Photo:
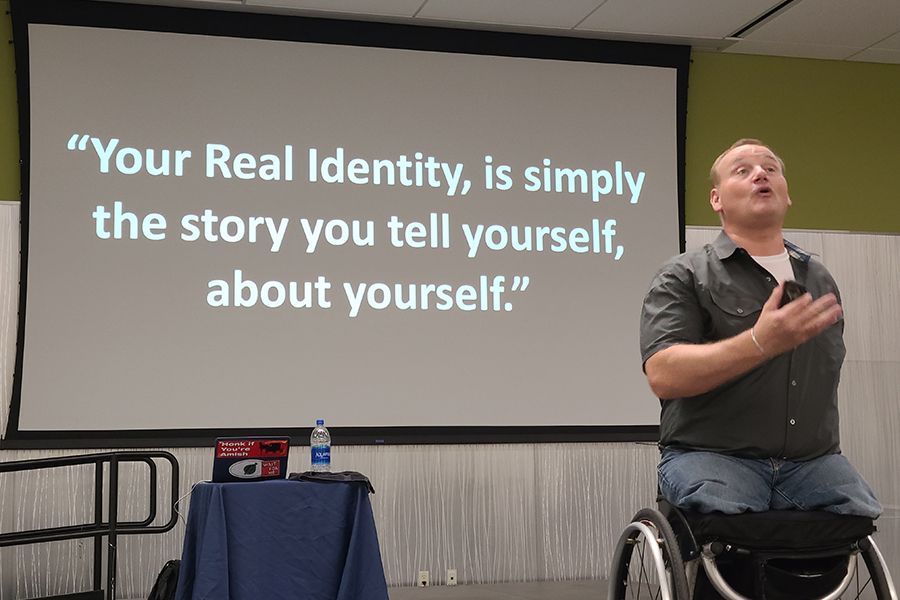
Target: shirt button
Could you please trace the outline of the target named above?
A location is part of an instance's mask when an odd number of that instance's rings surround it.
[[[738,315],[739,314],[743,314],[743,309],[739,308],[737,310]]]
[[[791,383],[792,386],[797,386],[797,382],[796,380],[792,380]]]
[[[792,426],[796,424],[796,422],[793,418],[792,420],[791,418],[790,423]]]

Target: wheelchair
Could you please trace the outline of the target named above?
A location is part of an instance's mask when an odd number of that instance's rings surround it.
[[[613,557],[608,600],[658,599],[663,600],[831,600],[855,598],[875,598],[879,600],[898,600],[885,562],[872,537],[875,527],[871,518],[842,516],[822,511],[773,511],[735,515],[703,514],[679,510],[660,497],[657,509],[645,508],[637,513],[619,538]]]

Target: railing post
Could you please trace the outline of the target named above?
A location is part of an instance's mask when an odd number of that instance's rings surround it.
[[[104,475],[103,473],[105,462],[102,458],[98,457],[94,462],[95,474],[95,479],[94,490],[95,494],[94,505],[94,524],[97,532],[94,536],[93,552],[94,554],[93,568],[94,574],[94,590],[102,590],[102,568],[103,546],[103,535],[102,531],[103,519],[103,487]]]
[[[107,600],[116,600],[117,550],[117,533],[116,531],[118,519],[117,511],[118,497],[118,454],[112,454],[110,458],[109,489],[109,509],[108,558],[107,581]]]

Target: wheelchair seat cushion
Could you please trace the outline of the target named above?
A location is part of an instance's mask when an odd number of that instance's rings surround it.
[[[700,545],[716,540],[749,550],[760,551],[783,551],[820,549],[851,544],[867,537],[875,531],[874,521],[866,517],[840,515],[823,511],[773,511],[732,515],[717,513],[705,514],[687,511],[681,511],[688,523],[695,540]]]

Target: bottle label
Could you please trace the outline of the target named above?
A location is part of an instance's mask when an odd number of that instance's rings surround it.
[[[311,449],[312,466],[322,466],[330,464],[330,447],[326,446],[313,446]]]

